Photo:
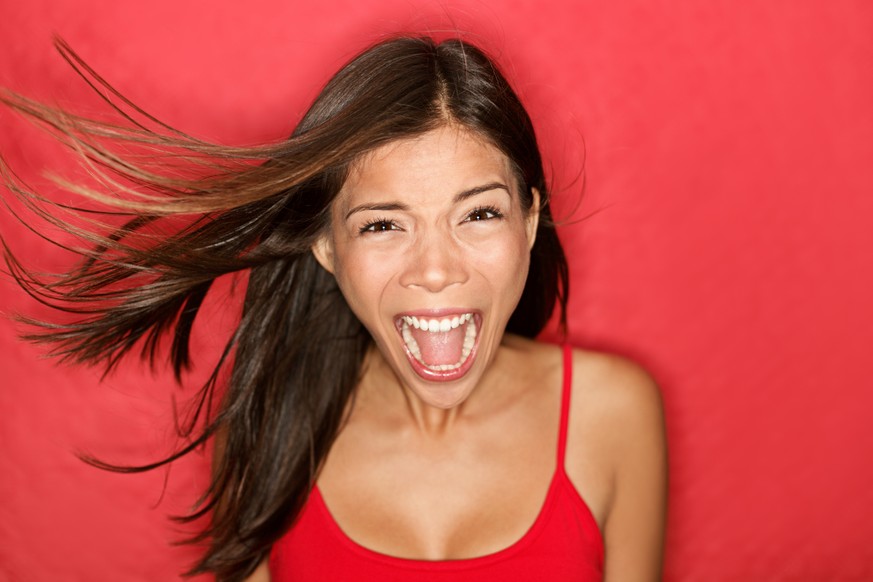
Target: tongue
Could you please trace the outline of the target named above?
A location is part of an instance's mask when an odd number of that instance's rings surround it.
[[[428,365],[432,366],[439,365],[453,365],[459,362],[462,354],[463,344],[468,323],[457,327],[446,332],[429,332],[416,329],[410,326],[410,330],[419,348],[422,360]]]

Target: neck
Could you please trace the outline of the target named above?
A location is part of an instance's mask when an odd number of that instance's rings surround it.
[[[457,404],[446,408],[434,406],[425,402],[410,388],[403,383],[374,344],[365,358],[362,378],[357,389],[354,414],[377,414],[396,427],[411,430],[426,438],[441,439],[448,438],[458,426],[480,416],[484,406],[494,399],[487,397],[500,382],[494,376],[501,366],[490,365],[488,370],[469,395]]]

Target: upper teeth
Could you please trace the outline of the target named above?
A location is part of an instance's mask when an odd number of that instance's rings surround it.
[[[473,314],[467,313],[461,315],[439,319],[434,319],[418,318],[414,316],[403,316],[403,321],[414,328],[424,331],[435,332],[446,332],[459,326],[471,320]]]

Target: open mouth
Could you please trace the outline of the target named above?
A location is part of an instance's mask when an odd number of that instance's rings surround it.
[[[445,381],[456,379],[464,375],[471,366],[474,359],[477,345],[478,330],[481,324],[481,316],[473,312],[463,312],[440,317],[404,315],[397,318],[396,324],[404,343],[406,353],[414,370],[422,377],[428,380]]]

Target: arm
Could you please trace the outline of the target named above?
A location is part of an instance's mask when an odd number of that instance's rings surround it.
[[[567,473],[592,510],[600,526],[605,546],[605,566],[604,579],[608,582],[652,582],[660,580],[667,495],[667,465],[663,413],[658,389],[651,377],[638,365],[619,357],[576,349],[574,353],[572,406],[567,454]]]
[[[647,582],[660,580],[661,576],[667,493],[667,455],[663,411],[659,391],[651,377],[639,367],[627,361],[617,359],[610,367],[609,395],[605,409],[611,428],[608,440],[613,466],[613,490],[608,513],[604,524],[605,558],[605,582]]]

